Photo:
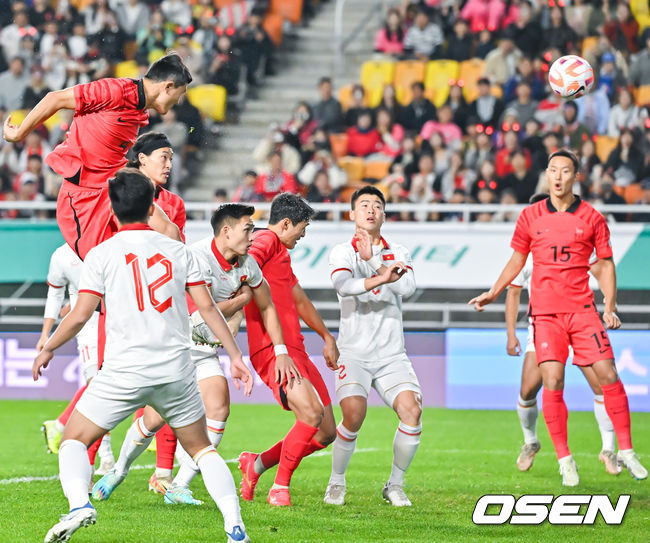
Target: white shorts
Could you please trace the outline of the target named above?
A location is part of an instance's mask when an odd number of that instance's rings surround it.
[[[191,358],[196,370],[196,382],[200,381],[210,377],[220,376],[225,378],[225,374],[222,366],[217,354],[217,349],[207,346],[193,344],[190,350]]]
[[[382,363],[371,363],[353,360],[341,357],[339,361],[339,369],[336,373],[336,395],[339,402],[343,399],[352,396],[361,396],[367,398],[371,387],[375,389],[386,405],[392,408],[397,395],[403,391],[408,390],[421,394],[421,390],[419,382],[408,357],[405,356]]]
[[[525,353],[529,353],[530,352],[535,353],[534,337],[534,333],[532,324],[529,324],[528,329],[527,343],[525,351]]]
[[[196,380],[191,378],[158,385],[135,387],[101,371],[91,382],[75,407],[79,412],[98,426],[109,431],[139,408],[148,405],[152,406],[172,428],[180,428],[198,421],[205,413],[203,404]]]
[[[82,372],[86,382],[97,375],[98,369],[98,365],[97,342],[83,342],[81,338],[77,338],[77,344],[78,350],[82,364]]]

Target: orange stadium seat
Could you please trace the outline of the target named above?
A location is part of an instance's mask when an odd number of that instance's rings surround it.
[[[214,3],[217,8],[217,9],[221,9],[224,7],[234,4],[237,0],[214,0]]]
[[[396,92],[396,97],[399,103],[403,105],[409,104],[412,99],[411,85],[415,82],[423,82],[425,77],[426,63],[420,61],[409,60],[398,62],[395,69],[395,77],[394,81]]]
[[[650,85],[640,85],[635,91],[636,104],[641,107],[650,104]]]
[[[442,106],[448,98],[450,85],[454,84],[458,80],[459,66],[459,62],[452,60],[435,60],[427,62],[426,72],[424,81],[425,89],[425,95],[433,102],[436,107]]]
[[[380,181],[388,175],[391,164],[391,162],[377,161],[370,161],[364,163],[363,179],[368,178],[376,179]]]
[[[286,20],[287,20],[294,24],[300,23],[302,15],[303,0],[271,0],[270,5],[270,12],[280,15]]]
[[[274,13],[268,13],[265,17],[263,23],[263,27],[275,45],[280,45],[282,41],[283,31],[283,19],[281,15]]]
[[[187,90],[187,97],[190,103],[196,107],[203,115],[217,121],[222,121],[225,119],[226,101],[226,92],[225,87],[209,84],[192,87]]]
[[[120,78],[136,78],[139,76],[138,67],[136,61],[132,60],[128,60],[118,63],[115,67],[115,77]]]
[[[346,133],[338,133],[336,134],[330,134],[329,139],[332,151],[333,156],[338,159],[347,155],[348,137]]]
[[[596,153],[600,160],[604,163],[606,162],[612,150],[614,150],[618,144],[618,138],[601,135],[597,135],[595,141]]]
[[[459,69],[458,84],[463,87],[463,93],[466,100],[469,103],[473,102],[478,96],[478,80],[484,75],[485,61],[481,59],[474,58],[460,63]]]
[[[395,75],[395,62],[389,61],[367,61],[362,65],[361,72],[361,83],[366,92],[367,105],[370,107],[376,107],[381,102],[384,86],[392,83]]]
[[[496,84],[491,86],[491,94],[497,98],[499,98],[499,99],[503,97],[503,89],[500,85]]]
[[[341,189],[340,194],[341,201],[346,203],[351,201],[351,197],[353,193],[357,190],[358,186],[346,186]],[[347,214],[343,217],[348,219]]]
[[[623,196],[628,204],[634,204],[638,202],[642,199],[643,195],[643,189],[640,183],[633,183],[625,187]]]
[[[339,159],[339,165],[346,173],[348,178],[348,182],[360,181],[363,177],[364,171],[364,162],[363,158],[350,156],[346,156]]]
[[[342,108],[344,111],[351,107],[353,102],[353,96],[352,98],[353,89],[353,85],[351,84],[349,85],[345,85],[340,88],[338,94],[338,98]],[[363,103],[365,107],[369,107],[368,100],[368,93],[366,92],[364,96],[364,100]]]
[[[597,46],[599,38],[598,36],[588,36],[583,39],[581,51],[582,57]]]

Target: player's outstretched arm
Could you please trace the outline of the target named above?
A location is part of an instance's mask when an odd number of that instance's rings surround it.
[[[13,124],[9,115],[5,121],[3,135],[4,139],[10,142],[21,142],[35,128],[44,122],[61,109],[66,109],[75,110],[75,104],[74,89],[72,87],[62,90],[49,92],[28,114],[20,125]]]
[[[612,258],[600,259],[595,276],[598,281],[601,290],[604,296],[605,302],[605,309],[603,313],[603,320],[606,326],[611,329],[616,329],[621,326],[621,322],[616,313],[616,297],[617,293],[615,264]]]
[[[511,257],[493,286],[489,291],[485,292],[469,301],[467,305],[474,305],[477,311],[484,311],[484,306],[496,300],[503,291],[516,277],[523,268],[527,259],[527,255],[514,250]]]
[[[48,339],[40,352],[36,358],[33,365],[33,379],[36,381],[41,374],[41,369],[47,367],[53,356],[53,351],[71,339],[76,336],[93,314],[101,297],[85,292],[80,292],[78,298],[77,302],[74,307],[62,321],[52,336]]]
[[[521,353],[521,348],[520,343],[516,335],[516,324],[519,308],[522,287],[510,285],[507,291],[505,307],[505,317],[507,336],[507,354],[511,356],[519,356]]]
[[[253,378],[250,371],[243,361],[241,352],[234,339],[226,321],[218,308],[215,304],[206,286],[204,285],[188,286],[188,291],[202,318],[215,335],[221,342],[229,355],[231,363],[231,374],[235,385],[238,391],[241,387],[238,381],[241,380],[244,384],[244,391],[248,396],[252,392]]]

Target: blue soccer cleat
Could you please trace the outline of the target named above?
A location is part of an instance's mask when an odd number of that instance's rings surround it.
[[[72,510],[67,514],[60,516],[59,522],[52,527],[48,532],[44,540],[45,543],[65,542],[69,540],[73,533],[82,527],[86,527],[96,523],[96,509],[88,502],[85,506]]]
[[[121,475],[118,475],[114,467],[95,484],[92,489],[92,498],[100,501],[109,499],[112,493],[119,484],[124,480],[125,476]]]
[[[226,534],[228,537],[228,543],[248,543],[251,541],[247,534],[246,534],[245,530],[242,526],[236,525],[230,533],[226,532]]]

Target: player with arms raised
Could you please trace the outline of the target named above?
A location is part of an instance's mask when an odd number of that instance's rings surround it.
[[[616,313],[616,279],[608,228],[604,217],[591,206],[572,193],[579,166],[577,158],[568,150],[558,150],[550,156],[546,172],[551,197],[523,209],[519,217],[511,243],[514,252],[492,288],[469,302],[479,311],[496,299],[524,267],[528,254],[532,252],[533,268],[529,311],[533,321],[535,350],[543,381],[543,414],[558,457],[563,485],[576,486],[579,482],[577,467],[568,447],[567,426],[568,413],[563,397],[565,363],[570,345],[574,350],[573,364],[592,366],[603,392],[605,408],[613,424],[619,445],[618,460],[636,479],[646,479],[647,472],[638,459],[632,447],[628,399],[615,367],[613,353],[607,333],[598,315],[588,278],[589,261],[594,249],[601,264],[601,286],[605,299],[604,324],[613,330],[621,325]]]

